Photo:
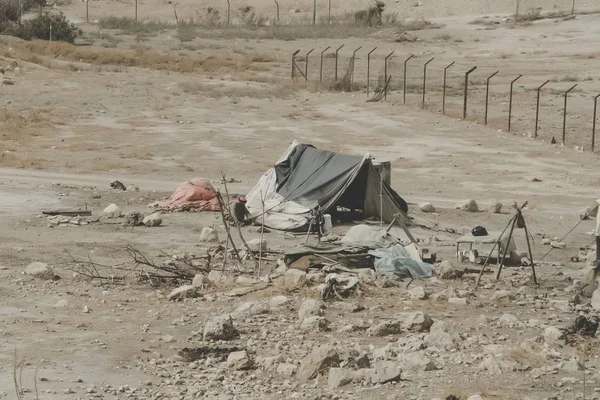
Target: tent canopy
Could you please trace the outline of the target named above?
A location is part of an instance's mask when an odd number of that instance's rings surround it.
[[[370,158],[336,153],[317,149],[313,146],[294,141],[272,169],[266,172],[247,196],[247,207],[254,217],[262,214],[262,199],[264,199],[265,225],[275,229],[288,230],[300,229],[308,224],[311,210],[320,205],[323,212],[334,212],[339,207],[361,211],[363,217],[383,217],[383,221],[390,222],[395,214],[402,212],[406,213],[408,209],[406,202],[386,183],[381,178]]]

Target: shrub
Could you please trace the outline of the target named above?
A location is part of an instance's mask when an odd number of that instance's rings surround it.
[[[100,27],[104,29],[117,29],[130,34],[150,34],[163,31],[171,27],[168,23],[156,21],[136,21],[135,19],[126,17],[117,17],[111,16],[111,17],[100,19],[99,22]]]
[[[369,26],[377,26],[382,25],[383,21],[383,14],[385,6],[384,2],[380,0],[376,0],[374,5],[365,10],[360,10],[354,13],[354,22],[358,24]]]
[[[59,41],[73,43],[78,36],[82,34],[82,31],[69,21],[63,13],[55,14],[46,12],[38,15],[32,19],[16,24],[9,26],[7,30],[7,34],[27,40],[37,39]]]

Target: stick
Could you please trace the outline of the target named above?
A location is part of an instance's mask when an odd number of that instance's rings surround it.
[[[225,206],[223,203],[224,203],[222,196],[219,190],[217,190],[217,196],[216,196],[219,203],[220,212],[222,217],[223,223],[225,227],[227,233],[228,241],[231,242],[234,253],[240,264],[244,264],[239,254],[239,252],[232,238],[229,224],[225,216],[224,210]]]
[[[524,223],[524,227],[526,238],[531,265],[532,271],[532,275],[534,283],[537,287],[537,279],[536,275],[535,268],[532,251],[530,242],[529,233],[527,226],[525,222],[525,219],[521,216]],[[519,214],[521,214],[521,212],[519,209]]]
[[[261,232],[259,248],[259,262],[257,274],[257,277],[260,277],[262,265],[262,246],[264,234],[264,229],[265,201],[262,190],[260,192],[262,210],[261,227]]]
[[[511,241],[515,226],[518,218],[515,217],[512,224],[508,237],[506,246],[503,253],[499,266],[498,271],[496,276],[496,280],[500,280],[499,279],[505,259],[506,255],[507,255],[509,246]],[[518,213],[517,211],[517,215],[518,217]]]
[[[477,280],[476,283],[476,288],[478,287],[483,274],[486,267],[496,247],[500,241],[500,240],[508,228],[514,221],[516,219],[516,215],[511,218],[499,237],[497,243],[496,241],[493,247],[485,261],[482,267]]]

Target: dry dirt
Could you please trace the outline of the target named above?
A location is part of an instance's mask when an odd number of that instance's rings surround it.
[[[579,213],[595,201],[600,180],[591,146],[593,99],[600,91],[600,16],[593,1],[577,5],[581,13],[573,19],[553,18],[515,26],[505,23],[514,7],[498,1],[399,2],[387,6],[407,18],[427,17],[443,27],[411,32],[417,42],[395,42],[397,31],[385,27],[360,38],[287,40],[236,38],[179,40],[174,29],[138,37],[83,24],[87,46],[26,42],[0,36],[0,62],[15,85],[0,85],[0,398],[15,398],[15,359],[25,361],[22,379],[25,399],[129,398],[136,399],[246,398],[369,399],[373,398],[426,399],[481,394],[484,399],[598,398],[600,365],[594,337],[591,351],[543,338],[546,326],[567,327],[579,313],[595,315],[596,311],[574,299],[573,279],[580,280],[587,263],[569,260],[593,242],[594,221],[579,222]],[[297,312],[302,300],[320,296],[314,286],[288,291],[275,279],[268,288],[239,297],[226,295],[228,288],[211,288],[204,298],[175,302],[166,300],[172,286],[156,287],[130,279],[116,283],[92,281],[74,273],[73,259],[102,263],[102,275],[126,273],[114,267],[130,260],[125,247],[130,244],[159,261],[161,254],[204,254],[206,246],[198,241],[203,226],[215,226],[223,240],[225,231],[217,214],[168,213],[159,228],[126,227],[107,218],[85,226],[50,227],[41,210],[86,206],[96,215],[113,202],[126,211],[148,212],[147,204],[168,196],[181,181],[197,176],[218,180],[222,171],[237,181],[228,186],[233,193],[246,193],[295,138],[335,152],[369,154],[392,162],[392,186],[410,203],[411,213],[436,229],[415,228],[413,233],[444,260],[455,259],[454,241],[463,227],[484,226],[491,230],[502,230],[512,214],[511,204],[529,202],[524,214],[534,237],[533,254],[544,261],[537,269],[540,287],[534,290],[526,267],[506,269],[498,283],[485,274],[484,287],[474,291],[476,274],[449,281],[436,278],[412,283],[431,293],[469,298],[466,307],[438,299],[412,300],[403,282],[397,286],[367,285],[364,293],[348,300],[328,302],[324,315],[331,323],[332,331],[300,333]],[[234,343],[249,349],[257,358],[281,354],[286,363],[297,365],[317,344],[330,343],[343,353],[355,348],[372,355],[374,349],[388,344],[402,348],[408,340],[426,340],[425,333],[373,337],[362,331],[339,333],[346,324],[373,326],[404,311],[423,311],[461,337],[448,348],[420,350],[437,364],[437,371],[405,370],[402,382],[376,386],[357,384],[328,389],[326,380],[304,382],[262,367],[249,371],[229,371],[226,365],[182,362],[176,355],[181,348],[205,345],[199,332],[211,316],[230,312],[243,302],[266,299],[285,294],[290,302],[265,314],[235,321],[242,334]],[[340,70],[357,47],[356,92],[335,94],[318,84],[320,49],[342,46]],[[370,85],[374,86],[386,53],[396,51],[389,66],[393,84],[387,102],[366,103],[366,50],[375,47]],[[290,56],[298,48],[303,54],[316,47],[309,61],[309,84],[290,80]],[[505,204],[503,214],[469,213],[453,209],[457,201],[472,198],[483,206],[495,199]],[[63,279],[46,282],[23,274],[26,266],[33,261],[47,262]],[[133,4],[101,1],[90,2],[93,18],[125,14]],[[172,4],[141,1],[144,19],[171,19]],[[473,65],[468,120],[462,120],[462,74]],[[282,251],[302,241],[273,232],[264,235],[272,249]],[[534,140],[535,87],[550,79],[542,98],[539,137]],[[561,146],[563,98],[561,92],[578,83],[569,100],[566,146]],[[523,73],[515,88],[512,131],[507,133],[509,81]],[[499,70],[490,87],[490,115],[487,127],[483,125],[485,78]],[[451,62],[446,112],[441,114],[441,72]],[[568,10],[572,1],[523,1],[549,11]],[[84,2],[58,7],[77,22],[84,18]],[[429,67],[425,110],[421,108],[422,64],[435,56]],[[139,192],[116,192],[108,186],[114,178],[139,187]],[[549,252],[541,237],[563,238],[567,248]],[[402,95],[402,64],[410,53],[406,104]],[[197,14],[191,2],[179,2],[178,13],[183,20]],[[334,59],[327,55],[324,66],[325,83],[332,81]],[[423,215],[416,204],[431,201],[440,212]],[[365,5],[356,1],[344,7],[333,5],[336,14]],[[256,227],[242,229],[247,239],[259,238]],[[361,303],[367,310],[351,314],[347,304]],[[297,2],[281,9],[300,8],[302,16],[311,10]],[[517,231],[517,247],[525,251],[525,236]],[[576,356],[586,366],[584,371],[568,363]],[[504,313],[516,316],[520,322],[498,320]],[[492,299],[498,291],[509,291],[510,298]],[[491,359],[503,365],[500,373],[489,367]],[[257,11],[270,9],[271,3],[256,4]],[[275,267],[276,255],[269,256],[268,269]],[[67,308],[55,307],[60,300],[67,300]],[[479,19],[500,24],[472,24]],[[335,227],[341,235],[349,227]]]

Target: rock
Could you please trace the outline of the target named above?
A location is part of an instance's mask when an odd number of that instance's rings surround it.
[[[467,398],[467,400],[484,400],[482,396],[477,394],[478,395],[473,395]]]
[[[196,274],[193,279],[192,282],[192,286],[197,287],[195,288],[201,289],[205,287],[210,286],[211,283],[207,276],[203,274]]]
[[[600,287],[593,292],[590,303],[591,307],[596,310],[600,310]]]
[[[226,287],[234,284],[236,278],[224,272],[215,270],[211,270],[208,275],[208,280],[216,287]]]
[[[298,369],[297,365],[286,363],[280,363],[277,367],[276,371],[278,372],[276,373],[285,377],[291,377],[295,375]]]
[[[472,212],[476,212],[480,211],[475,200],[469,199],[471,200],[466,200],[463,202],[457,204],[455,208],[458,209],[465,211]]]
[[[464,274],[464,268],[459,265],[455,261],[445,260],[433,266],[433,271],[436,276],[442,279],[456,279],[461,278]]]
[[[520,324],[518,318],[513,315],[509,314],[503,314],[497,321],[499,326],[510,327],[514,327]]]
[[[491,213],[496,214],[501,213],[502,207],[504,206],[500,202],[496,200],[492,200],[490,206],[488,207],[488,211]]]
[[[316,348],[304,358],[299,368],[297,377],[302,380],[314,379],[321,373],[328,372],[330,368],[339,366],[340,360],[338,354],[332,346],[328,345],[323,345]]]
[[[254,239],[247,242],[248,245],[251,250],[257,252],[261,251],[264,252],[268,251],[267,241],[263,239],[262,241],[259,239]]]
[[[298,312],[299,321],[302,322],[305,318],[313,316],[323,316],[323,311],[325,307],[323,302],[318,300],[308,299],[303,301]]]
[[[122,216],[122,212],[119,207],[115,204],[110,204],[110,205],[106,207],[103,211],[104,216],[111,219],[118,218]]]
[[[235,280],[236,285],[245,287],[252,286],[256,284],[260,283],[260,281],[254,278],[246,276],[240,275]]]
[[[401,359],[402,365],[408,370],[419,372],[430,371],[438,369],[435,364],[432,360],[425,356],[424,352],[416,352],[414,353],[402,354]]]
[[[14,83],[12,79],[8,78],[6,78],[6,77],[2,79],[2,84],[5,85],[14,85]]]
[[[245,351],[238,351],[230,353],[227,359],[227,364],[228,368],[238,370],[246,370],[252,368],[254,363],[249,357],[247,352]]]
[[[257,357],[255,363],[257,365],[266,370],[271,370],[277,365],[278,365],[284,361],[283,357],[281,355],[277,355],[275,356],[261,357]]]
[[[560,369],[566,372],[576,372],[584,370],[584,366],[583,365],[579,360],[575,359],[571,359],[571,360],[561,363],[561,365]]]
[[[561,300],[553,299],[549,301],[549,305],[558,310],[565,312],[569,312],[571,308],[571,306],[569,300]]]
[[[370,371],[365,369],[355,370],[348,369],[344,368],[332,368],[329,370],[328,383],[328,388],[336,388],[352,383],[358,383],[369,380],[370,376]]]
[[[415,300],[423,300],[427,298],[427,295],[423,286],[416,286],[412,288],[408,291],[408,292],[410,299]]]
[[[60,300],[54,305],[54,308],[64,308],[68,307],[68,301],[64,299]]]
[[[184,285],[175,289],[169,294],[168,299],[171,300],[175,300],[179,301],[188,298],[194,298],[199,296],[199,293],[197,291],[197,287],[193,285]]]
[[[394,362],[386,361],[380,361],[373,366],[373,370],[371,376],[371,382],[374,384],[383,384],[391,382],[397,382],[401,380],[402,369]]]
[[[495,375],[500,375],[506,373],[513,372],[516,368],[516,363],[512,361],[507,360],[501,355],[491,355],[484,359],[481,363],[478,368],[481,371],[486,371],[490,374]]]
[[[551,245],[552,241],[551,239],[547,238],[543,238],[541,242],[543,246],[544,245]]]
[[[430,203],[427,202],[419,204],[419,207],[422,212],[431,213],[435,212],[436,210],[436,208]]]
[[[147,227],[157,227],[161,225],[162,223],[162,218],[160,213],[154,213],[145,217],[143,220],[143,224]]]
[[[565,332],[561,329],[554,327],[548,327],[544,330],[543,335],[544,341],[549,344],[554,344],[561,340],[562,340],[566,337]]]
[[[305,286],[307,281],[306,273],[302,271],[294,269],[290,269],[285,272],[284,279],[284,285],[287,290],[295,290],[301,288]]]
[[[448,303],[453,305],[460,306],[465,306],[469,303],[468,302],[466,298],[450,297],[452,298],[448,298]]]
[[[330,322],[323,317],[319,316],[310,316],[305,318],[302,322],[300,327],[303,332],[323,332],[330,331]]]
[[[281,307],[289,303],[290,301],[289,297],[283,296],[275,296],[269,300],[269,304],[271,308],[276,308]]]
[[[269,313],[270,309],[269,304],[265,302],[259,301],[250,301],[242,304],[235,309],[231,314],[232,317],[237,320],[242,320],[256,315],[265,314]]]
[[[53,269],[48,266],[48,264],[41,262],[32,262],[27,266],[25,270],[25,274],[33,276],[40,279],[47,280],[55,280],[59,278],[54,272]]]
[[[566,248],[566,244],[564,242],[552,241],[551,243],[551,247],[558,249],[564,249]]]
[[[124,222],[123,223],[124,225],[133,226],[138,226],[142,224],[144,219],[144,215],[142,213],[138,212],[130,212],[125,214]]]
[[[204,242],[219,242],[219,239],[217,231],[210,227],[204,227],[201,232],[199,241]]]
[[[114,189],[125,191],[126,191],[126,186],[121,182],[117,180],[110,182],[110,187]]]
[[[508,299],[506,300],[514,299],[515,296],[509,291],[507,290],[498,290],[492,295],[491,299],[493,300],[497,300]]]
[[[430,316],[421,312],[413,312],[411,313],[401,314],[400,318],[402,321],[402,328],[408,331],[413,332],[428,332],[433,324],[433,321]]]
[[[302,271],[307,272],[308,270],[311,266],[322,265],[322,260],[315,256],[307,255],[309,256],[304,256],[300,258],[294,262],[289,266],[292,269],[297,269]]]
[[[395,321],[386,321],[374,326],[368,329],[369,335],[378,337],[402,333],[402,321]]]
[[[454,335],[443,331],[437,330],[433,331],[425,337],[425,343],[427,343],[428,347],[434,347],[439,349],[450,350],[455,349],[459,346],[456,345],[460,342],[460,336],[456,334]]]
[[[237,337],[239,333],[235,327],[234,328],[232,317],[229,315],[223,315],[214,318],[210,320],[205,324],[203,333],[203,337],[205,341],[212,340],[231,340]]]

